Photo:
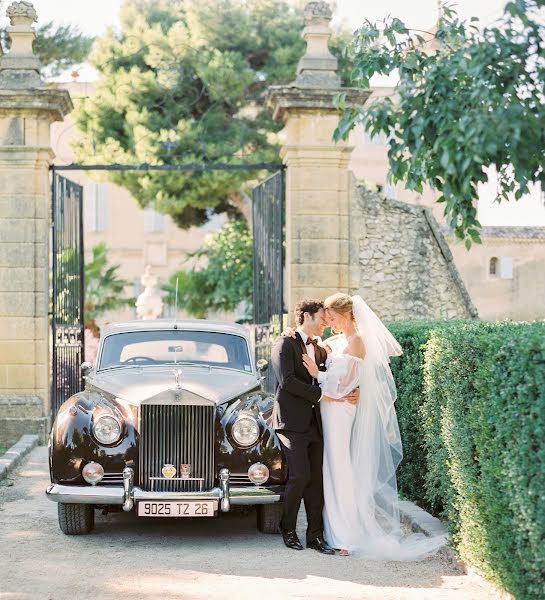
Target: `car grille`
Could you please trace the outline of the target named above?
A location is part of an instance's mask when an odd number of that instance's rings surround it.
[[[252,486],[253,484],[249,478],[247,474],[241,474],[231,473],[229,479],[229,484],[236,486]]]
[[[105,473],[102,480],[97,485],[123,485],[123,473]]]
[[[214,435],[215,407],[198,405],[148,405],[142,404],[141,409],[139,478],[140,484],[143,490],[163,492],[206,491],[214,486]],[[165,478],[162,473],[162,468],[168,464],[173,465],[177,473],[171,478]],[[182,479],[180,471],[180,464],[191,465],[190,479]]]

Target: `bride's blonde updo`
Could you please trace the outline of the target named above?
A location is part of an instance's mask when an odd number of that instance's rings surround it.
[[[336,312],[341,314],[352,321],[354,321],[353,308],[353,303],[352,299],[349,295],[342,293],[336,293],[326,298],[324,302],[324,309],[330,309]]]

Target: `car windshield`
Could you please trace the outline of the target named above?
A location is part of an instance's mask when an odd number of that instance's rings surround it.
[[[226,368],[252,372],[246,339],[240,336],[216,332],[173,330],[159,330],[157,331],[142,331],[113,334],[105,338],[98,366],[99,370],[128,366],[191,364]]]

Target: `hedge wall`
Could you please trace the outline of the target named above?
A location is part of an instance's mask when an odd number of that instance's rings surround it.
[[[397,410],[404,446],[404,459],[397,475],[401,492],[448,519],[454,545],[462,557],[519,599],[545,598],[545,323],[398,322],[389,324],[390,329],[404,348],[404,355],[391,361],[398,388]]]

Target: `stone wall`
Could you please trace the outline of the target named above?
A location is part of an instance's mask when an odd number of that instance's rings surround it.
[[[381,197],[353,184],[350,211],[350,245],[351,289],[361,295],[382,319],[434,319],[477,318],[477,312],[457,271],[449,247],[429,209]]]

